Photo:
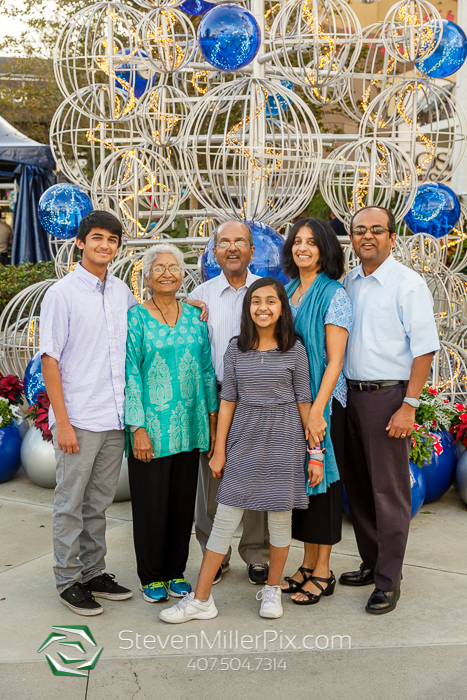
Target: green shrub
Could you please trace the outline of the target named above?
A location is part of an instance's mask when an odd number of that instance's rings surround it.
[[[23,289],[35,283],[48,279],[56,278],[54,262],[41,262],[39,263],[23,263],[17,266],[9,265],[6,266],[0,265],[0,314],[10,300]]]

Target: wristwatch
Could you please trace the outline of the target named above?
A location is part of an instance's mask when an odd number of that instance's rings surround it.
[[[413,408],[418,408],[420,404],[420,402],[418,399],[411,397],[405,397],[403,400],[403,402],[407,403],[409,405]]]

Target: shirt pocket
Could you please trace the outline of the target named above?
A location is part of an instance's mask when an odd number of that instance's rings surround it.
[[[370,313],[369,318],[373,335],[376,341],[386,341],[390,339],[391,333],[391,310],[375,310]]]

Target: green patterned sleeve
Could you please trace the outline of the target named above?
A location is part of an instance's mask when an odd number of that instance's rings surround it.
[[[128,314],[128,328],[126,352],[126,365],[125,369],[126,381],[125,408],[125,424],[141,427],[146,427],[143,399],[143,384],[142,371],[143,355],[142,351],[143,335],[143,329],[140,315],[131,309]]]
[[[201,327],[201,334],[203,339],[201,351],[201,360],[204,384],[206,393],[208,412],[218,411],[218,406],[217,385],[215,373],[212,363],[211,349],[209,344],[207,324],[202,322]]]

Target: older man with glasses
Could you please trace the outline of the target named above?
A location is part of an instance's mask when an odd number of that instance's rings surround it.
[[[347,345],[344,367],[349,389],[348,395],[346,460],[344,481],[351,517],[362,562],[360,570],[343,573],[339,579],[341,584],[352,586],[376,585],[365,608],[370,614],[385,614],[395,609],[399,598],[403,562],[409,530],[411,507],[411,492],[409,466],[410,438],[421,391],[428,377],[434,353],[439,349],[439,341],[433,314],[433,301],[424,279],[414,271],[397,262],[391,254],[396,238],[395,218],[391,211],[378,207],[366,207],[355,213],[350,226],[350,241],[362,264],[347,274],[343,282],[353,304],[353,325]]]
[[[223,357],[231,338],[239,333],[243,299],[248,288],[259,277],[251,273],[248,267],[254,255],[253,236],[250,227],[238,220],[222,222],[214,234],[214,254],[221,270],[220,275],[200,285],[189,296],[193,302],[198,301],[202,306],[206,305],[209,313],[208,328],[213,362],[219,391],[223,381]],[[256,511],[245,511],[243,519],[243,533],[239,543],[239,554],[247,565],[250,583],[264,585],[267,579],[269,549],[265,513]],[[220,482],[212,477],[207,452],[201,452],[195,518],[196,536],[204,553],[211,531],[217,507],[216,496]],[[216,576],[214,583],[218,583],[223,575],[230,567],[230,548]]]

